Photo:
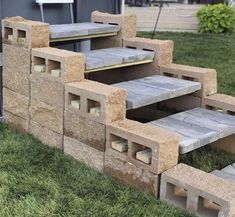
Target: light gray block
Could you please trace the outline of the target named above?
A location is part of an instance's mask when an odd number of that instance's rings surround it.
[[[145,106],[154,103],[180,96],[189,94],[201,89],[201,84],[197,82],[187,81],[175,78],[172,78],[164,76],[155,75],[131,81],[123,82],[114,84],[113,86],[123,88],[127,91],[127,109],[132,109]]]
[[[147,51],[134,49],[126,48],[114,47],[116,48],[109,48],[100,50],[101,52],[112,55],[113,55],[124,58],[123,59],[123,62],[126,63],[137,61],[147,60],[149,59],[153,59],[155,55],[155,53],[151,51]]]
[[[219,177],[224,179],[235,183],[235,175],[233,175],[229,173],[222,171],[216,170],[210,173],[212,174]]]
[[[91,23],[87,22],[87,23],[64,24],[58,25],[50,25],[50,37],[51,39],[66,38],[72,37],[87,36],[94,34],[107,33],[111,33],[120,31],[120,27],[116,25],[105,24],[101,24]]]
[[[235,176],[235,167],[234,167],[231,165],[230,165],[226,167],[221,170],[223,172],[225,172],[231,174]]]
[[[180,146],[180,154],[183,154],[194,150],[208,144],[218,140],[219,138],[219,133],[215,131],[208,129],[204,127],[200,127],[196,125],[191,124],[175,119],[170,116],[170,117],[165,118],[152,122],[151,123],[156,126],[161,127],[168,130],[173,131],[181,135]],[[189,142],[191,141],[192,143]]]
[[[123,59],[120,57],[113,55],[103,53],[98,50],[93,50],[95,51],[92,51],[85,53],[86,59],[86,69],[93,69],[110,66],[122,64],[123,63]],[[96,61],[92,60],[91,59],[91,58],[96,59]]]
[[[196,108],[183,112],[158,120],[148,123],[150,124],[170,130],[175,132],[180,135],[180,153],[183,154],[196,149],[203,146],[235,133],[235,127],[234,129],[235,119],[233,116],[214,111],[209,110],[202,108]]]

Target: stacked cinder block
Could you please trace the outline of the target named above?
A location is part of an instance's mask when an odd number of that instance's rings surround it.
[[[116,15],[107,13],[103,13],[98,11],[93,11],[91,17],[91,21],[95,23],[99,23],[106,24],[116,25],[120,26],[120,30],[116,36],[107,37],[103,38],[98,38],[92,39],[92,49],[97,49],[115,47],[122,47],[123,43],[123,39],[127,38],[131,38],[136,36],[136,24],[137,20],[136,15],[130,14],[131,15],[124,14],[126,15]]]
[[[149,126],[138,122],[126,119],[124,120],[115,122],[108,125],[106,135],[107,139],[106,143],[105,164],[105,173],[114,177],[121,182],[131,186],[144,189],[153,195],[158,197],[159,185],[159,175],[177,164],[178,162],[179,137],[174,133],[162,129]]]
[[[235,216],[235,186],[234,184],[216,176],[207,173],[186,165],[184,164],[178,164],[178,165],[162,174],[161,183],[161,188],[160,199],[180,208],[185,209],[191,213],[201,217],[231,217]]]
[[[44,23],[31,21],[26,20],[21,17],[13,17],[4,19],[2,23],[3,25],[3,95],[3,114],[5,123],[9,124],[18,130],[22,132],[28,132],[29,128],[29,115],[30,93],[30,81],[29,81],[31,61],[31,49],[37,47],[44,47],[49,46],[49,25]]]
[[[66,83],[74,81],[80,81],[84,79],[85,58],[82,54],[59,49],[47,47],[45,48],[40,48],[32,49],[32,66],[30,80],[31,94],[30,117],[30,131],[36,138],[49,145],[62,149],[63,145],[64,114],[64,88]]]
[[[160,74],[166,76],[188,80],[193,81],[200,82],[202,86],[202,89],[190,95],[184,96],[170,100],[160,103],[160,107],[167,109],[172,110],[176,112],[182,111],[190,109],[197,107],[201,107],[202,99],[207,96],[217,93],[217,75],[216,70],[213,69],[197,67],[177,64],[173,64],[169,65],[162,65],[160,68]]]
[[[71,155],[75,158],[102,172],[104,167],[104,158],[106,135],[106,125],[115,121],[124,119],[126,114],[126,92],[122,89],[117,88],[96,82],[87,80],[79,82],[72,82],[65,85],[65,102],[64,125],[64,152]]]
[[[207,96],[202,99],[202,107],[206,108],[211,110],[218,111],[231,115],[235,116],[235,97],[230,96],[223,94],[212,94],[214,95]],[[228,152],[235,154],[235,147],[234,143],[235,139],[235,134],[232,135],[224,138],[214,143],[212,143],[212,146],[217,148],[222,149]]]

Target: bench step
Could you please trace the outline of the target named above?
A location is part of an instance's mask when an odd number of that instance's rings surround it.
[[[155,53],[151,51],[147,51],[134,49],[117,47],[115,48],[109,48],[90,51],[85,53],[86,59],[86,73],[96,71],[103,70],[108,67],[109,68],[124,67],[126,64],[131,65],[141,64],[144,62],[142,61],[152,62],[155,55]]]
[[[83,23],[68,24],[54,25],[50,25],[50,40],[51,42],[60,41],[65,41],[77,39],[82,39],[86,38],[88,39],[94,37],[102,37],[112,35],[116,35],[120,30],[120,26],[116,25],[94,23],[87,22]]]
[[[127,92],[127,110],[134,109],[155,103],[165,100],[189,94],[201,89],[201,84],[198,82],[196,82],[169,77],[165,76],[156,75],[143,78],[125,82],[117,83],[113,85],[113,86],[125,89]]]
[[[180,154],[183,154],[189,152],[206,145],[225,137],[226,137],[235,133],[235,117],[233,116],[216,111],[212,111],[207,109],[201,108],[197,108],[180,113],[161,119],[148,123],[154,126],[159,127],[173,131],[180,135]]]

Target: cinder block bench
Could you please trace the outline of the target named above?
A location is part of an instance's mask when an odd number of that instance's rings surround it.
[[[85,53],[86,59],[86,73],[103,70],[117,68],[135,65],[144,64],[153,62],[154,57],[156,52],[134,49],[118,47],[114,47],[116,48],[111,48],[95,50]]]
[[[200,217],[231,217],[235,216],[235,184],[234,184],[216,176],[212,175],[184,164],[179,164],[171,169],[163,173],[161,179],[160,199],[172,205],[186,210]]]
[[[127,109],[133,109],[141,107],[169,99],[192,93],[201,89],[201,84],[198,82],[191,81],[175,78],[164,76],[159,75],[151,76],[139,79],[118,83],[114,84],[113,86],[125,89],[127,92]]]
[[[176,132],[180,135],[180,153],[183,154],[191,151],[216,141],[234,134],[235,132],[235,118],[234,116],[217,111],[213,111],[208,109],[201,108],[197,108],[180,113],[161,119],[148,123],[154,126],[159,127]]]
[[[84,23],[67,24],[57,25],[50,25],[49,29],[50,31],[50,42],[68,41],[75,40],[87,39],[99,37],[113,36],[117,35],[120,30],[120,26],[118,25],[95,23],[91,23],[88,22]]]

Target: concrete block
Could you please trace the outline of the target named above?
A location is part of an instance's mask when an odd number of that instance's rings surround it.
[[[100,151],[89,146],[75,139],[68,137],[64,136],[64,153],[70,155],[76,159],[82,162],[88,166],[100,172],[103,172],[104,168],[104,152]]]
[[[87,80],[80,82],[75,82],[69,83],[65,85],[65,110],[73,112],[89,119],[103,124],[110,123],[117,120],[121,120],[125,118],[126,112],[126,94],[125,90],[96,82]],[[77,109],[70,105],[72,100],[80,100],[80,109]]]
[[[168,169],[176,165],[178,161],[179,137],[178,135],[159,128],[157,128],[144,124],[126,119],[121,121],[114,122],[108,125],[106,131],[106,150],[110,150],[113,155],[129,162],[136,166],[157,174],[159,174]],[[112,148],[112,143],[120,139],[124,140],[128,142],[128,150],[121,153]],[[146,149],[150,149],[152,151],[148,153],[140,152]]]
[[[141,168],[136,166],[133,164],[125,160],[119,158],[110,153],[110,149],[105,152],[105,174],[112,176],[120,182],[128,186],[144,190],[156,197],[158,197],[159,189],[159,175],[157,175]]]
[[[14,46],[13,45],[3,44],[3,70],[7,69],[8,68],[22,69],[23,72],[24,70],[24,74],[30,75],[31,55],[31,50]]]
[[[234,134],[232,135],[231,135],[227,137],[221,139],[215,142],[211,143],[211,146],[215,148],[224,150],[225,151],[230,153],[235,154],[235,134]]]
[[[38,74],[37,70],[35,72],[35,64],[37,69],[40,66],[37,65],[46,65],[46,75],[49,77],[53,77],[59,81],[61,81],[65,83],[70,82],[80,81],[84,79],[85,65],[85,58],[83,54],[65,50],[54,48],[49,47],[45,48],[42,48],[32,49],[32,73],[34,74]]]
[[[3,43],[6,44],[16,44],[16,34],[15,23],[22,21],[24,21],[24,18],[17,16],[16,17],[12,17],[3,19],[2,22],[2,35]]]
[[[68,111],[65,111],[64,116],[64,135],[75,139],[98,150],[104,152],[105,150],[105,132],[106,128],[105,125],[91,120],[76,113]]]
[[[15,115],[24,119],[29,119],[29,98],[25,96],[10,90],[6,88],[3,88],[3,109]]]
[[[64,111],[63,108],[60,108],[53,106],[47,104],[36,100],[35,99],[31,99],[30,112],[30,119],[35,122],[46,128],[59,134],[63,134],[63,115]]]
[[[33,136],[39,140],[44,144],[51,146],[49,147],[54,147],[62,150],[63,146],[63,135],[55,132],[49,129],[44,127],[37,123],[33,121],[30,121],[30,132]]]
[[[136,24],[137,20],[136,15],[133,14],[117,15],[107,13],[103,13],[98,11],[94,11],[91,16],[91,21],[95,23],[101,23],[105,24],[118,25],[120,28],[120,30],[116,36],[102,38],[98,38],[92,39],[92,49],[97,49],[115,47],[122,47],[124,38],[131,38],[136,36]]]
[[[201,82],[202,87],[201,91],[196,91],[198,92],[193,95],[200,97],[211,95],[217,92],[217,74],[215,69],[202,68],[198,67],[183,65],[177,64],[173,64],[169,66],[162,66],[160,67],[160,71],[161,75],[162,75],[179,78],[186,80]]]
[[[22,133],[28,133],[29,131],[29,119],[25,119],[11,113],[5,110],[3,110],[3,116],[4,124],[5,124],[10,127],[16,130],[17,132]]]
[[[64,107],[64,84],[61,82],[55,81],[54,78],[50,77],[44,76],[44,74],[31,74],[30,78],[31,94],[31,98],[41,102],[43,102],[49,105],[59,108],[63,109]]]
[[[5,18],[3,22],[4,29],[3,38],[4,38],[4,42],[9,44],[13,44],[20,47],[24,47],[28,49],[42,47],[48,47],[49,45],[49,24],[44,23],[36,21],[25,20],[24,18],[20,17],[13,17],[11,18]],[[13,41],[9,42],[8,38],[8,34],[13,36]]]
[[[231,115],[235,115],[235,97],[223,94],[215,94],[210,96],[202,98],[202,107],[204,107],[208,109],[215,110],[222,110],[222,111]]]
[[[155,40],[144,38],[134,37],[136,38],[127,38],[123,40],[123,46],[129,48],[144,50],[154,51],[155,53],[154,61],[152,62],[154,70],[158,71],[159,70],[159,66],[166,65],[168,65],[167,66],[172,64],[174,42],[170,40],[159,40],[153,39]]]
[[[37,64],[39,65],[34,65],[33,71],[34,70],[36,72],[45,73],[46,71],[46,65],[44,64]]]
[[[229,217],[233,217],[235,214],[235,184],[234,184],[216,176],[204,172],[184,164],[179,164],[173,168],[163,173],[161,179],[161,186],[160,199],[170,204],[186,210],[198,216],[203,217],[211,217],[215,216],[222,217],[224,216]],[[184,195],[178,195],[174,192],[176,188],[180,188],[184,189],[185,193]]]

